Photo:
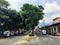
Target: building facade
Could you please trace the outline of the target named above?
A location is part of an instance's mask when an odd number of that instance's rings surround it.
[[[56,17],[58,18],[53,19],[53,24],[48,26],[45,26],[45,28],[47,32],[47,34],[56,35],[60,35],[60,17]]]

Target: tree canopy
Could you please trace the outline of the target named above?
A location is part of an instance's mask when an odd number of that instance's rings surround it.
[[[20,28],[29,29],[34,29],[35,26],[38,25],[38,21],[42,19],[43,19],[44,13],[43,12],[44,8],[40,5],[36,6],[29,4],[25,4],[22,6],[20,11],[18,13],[16,10],[12,10],[7,8],[9,5],[9,3],[8,2],[4,0],[0,0],[0,30],[2,26],[1,25],[2,22],[4,22],[3,29],[6,30],[12,30]]]
[[[43,18],[44,14],[43,12],[44,8],[40,5],[41,6],[36,6],[28,4],[24,4],[23,7],[21,7],[20,15],[22,16],[22,21],[24,29],[25,28],[33,28],[37,25],[39,20]]]
[[[6,8],[10,5],[9,4],[8,2],[4,0],[0,0],[0,8]]]

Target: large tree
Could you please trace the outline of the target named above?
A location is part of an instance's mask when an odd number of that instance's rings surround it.
[[[24,4],[22,8],[21,9],[20,14],[22,18],[22,27],[26,29],[28,29],[32,28],[33,29],[38,23],[38,21],[42,19],[44,14],[43,11],[44,9],[41,5],[37,6],[32,5],[28,4]]]
[[[2,22],[6,22],[6,19],[8,19],[9,18],[9,16],[8,17],[6,12],[7,12],[7,7],[9,6],[9,3],[6,1],[5,0],[0,0],[0,27],[1,27],[1,24]],[[6,26],[4,26],[5,28]],[[0,29],[2,29],[0,28]]]
[[[7,8],[9,6],[9,3],[6,1],[5,0],[0,0],[0,22],[1,22],[0,24],[2,23],[2,20],[4,22],[3,28],[4,30],[14,30],[15,29],[17,29],[20,26],[21,18],[16,10],[12,10]],[[0,26],[1,26],[1,25]]]
[[[10,5],[9,4],[6,0],[0,0],[0,8],[6,8]]]

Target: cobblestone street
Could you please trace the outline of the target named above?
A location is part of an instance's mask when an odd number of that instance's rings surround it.
[[[45,35],[43,36],[31,36],[30,39],[31,37],[30,41],[26,41],[25,36],[22,36],[12,37],[0,39],[0,45],[60,45],[60,38],[59,38],[56,36]]]

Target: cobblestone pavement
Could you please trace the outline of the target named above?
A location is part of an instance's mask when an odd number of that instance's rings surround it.
[[[41,35],[43,36],[32,36],[30,37],[30,41],[26,41],[25,36],[19,36],[6,38],[0,39],[0,45],[60,45],[60,38],[58,38],[58,36],[45,35]]]

